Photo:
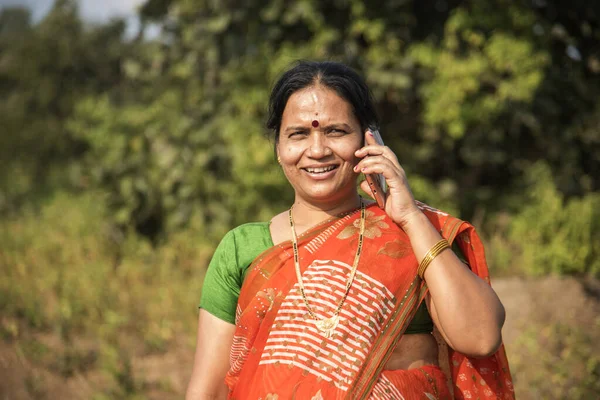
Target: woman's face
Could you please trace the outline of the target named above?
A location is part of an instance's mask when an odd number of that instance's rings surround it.
[[[283,112],[277,151],[285,175],[296,191],[296,195],[310,202],[325,203],[340,202],[356,193],[356,182],[357,174],[352,170],[358,161],[353,152],[362,147],[364,135],[349,103],[332,90],[321,86],[315,86],[300,90],[291,95]]]

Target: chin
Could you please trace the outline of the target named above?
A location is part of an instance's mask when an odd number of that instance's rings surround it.
[[[317,190],[319,191],[312,190],[308,190],[304,191],[305,197],[320,203],[333,202],[343,202],[351,193],[346,190],[334,188],[335,189],[328,189],[326,190]]]

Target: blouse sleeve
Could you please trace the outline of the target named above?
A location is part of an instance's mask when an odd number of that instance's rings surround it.
[[[237,303],[243,279],[242,275],[243,271],[239,268],[236,249],[235,236],[231,230],[224,237],[215,251],[207,270],[203,285],[199,307],[205,310],[211,314],[224,321],[234,324]]]

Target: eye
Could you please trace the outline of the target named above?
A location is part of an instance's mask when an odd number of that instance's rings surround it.
[[[290,138],[301,138],[301,137],[306,135],[307,132],[305,131],[293,131],[295,132],[291,132],[288,136]]]
[[[342,136],[348,134],[348,133],[346,130],[338,128],[332,128],[328,130],[327,133],[332,136]]]

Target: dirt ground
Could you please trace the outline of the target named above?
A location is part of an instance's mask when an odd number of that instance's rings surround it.
[[[549,277],[541,279],[506,278],[493,280],[493,286],[504,304],[507,314],[503,335],[514,379],[518,399],[553,398],[587,398],[586,395],[578,395],[556,389],[556,383],[550,385],[554,390],[536,387],[543,386],[545,381],[558,379],[558,384],[569,385],[562,375],[562,370],[555,370],[540,362],[528,362],[528,358],[537,359],[541,352],[561,352],[555,345],[545,345],[544,333],[559,325],[567,327],[567,333],[571,331],[569,327],[577,327],[588,334],[591,345],[582,349],[593,352],[589,356],[600,357],[600,304],[600,281],[583,281],[570,278],[565,279]],[[13,343],[0,340],[0,400],[77,399],[91,399],[106,378],[96,373],[74,373],[68,380],[50,368],[40,368],[25,357],[21,348]],[[143,378],[140,389],[147,399],[177,399],[182,398],[191,368],[193,355],[189,345],[182,344],[173,347],[164,354],[134,358],[131,368],[134,376]],[[566,362],[579,363],[579,359],[572,355],[579,347],[562,343],[563,348],[568,350],[569,354],[556,354],[556,360],[567,357]],[[551,368],[549,372],[544,372],[542,368]]]
[[[555,323],[584,327],[593,327],[600,316],[600,281],[590,280],[583,281],[567,278],[548,277],[541,279],[504,278],[491,281],[493,287],[502,301],[506,311],[506,321],[503,330],[503,337],[506,347],[510,348],[519,337],[522,331],[528,327],[536,324],[549,325]]]
[[[542,279],[505,278],[492,281],[493,286],[504,304],[507,314],[503,334],[517,395],[517,399],[596,400],[600,399],[600,280],[579,280],[568,278],[547,277]]]

